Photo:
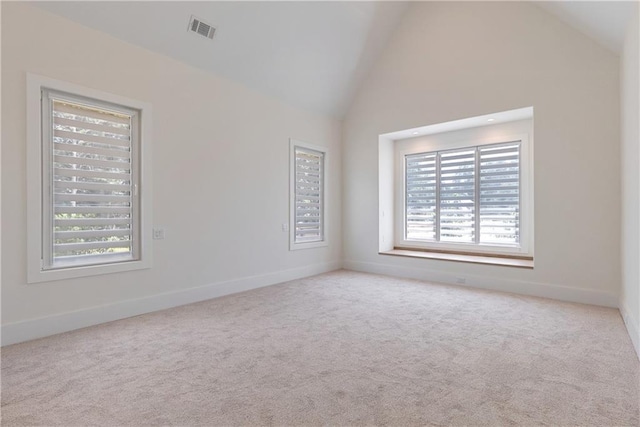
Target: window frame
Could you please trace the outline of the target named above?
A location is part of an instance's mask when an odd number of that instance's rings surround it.
[[[27,72],[27,115],[27,235],[27,283],[44,282],[150,268],[152,264],[151,197],[152,193],[151,172],[151,105],[147,103]],[[49,152],[51,141],[46,139],[49,135],[44,126],[48,126],[50,119],[44,115],[42,98],[44,90],[49,90],[67,97],[71,100],[80,101],[99,107],[106,104],[120,106],[128,110],[136,110],[139,114],[137,142],[137,205],[137,241],[132,244],[138,249],[133,258],[119,259],[115,256],[113,262],[90,264],[72,264],[55,268],[45,269],[44,257],[47,251],[44,244],[51,244],[50,237],[47,233],[53,230],[52,225],[46,226],[45,221],[50,222],[52,218],[49,196],[51,179],[45,179],[44,174],[52,171],[53,164],[49,160]],[[45,160],[49,166],[44,166]]]
[[[327,172],[329,169],[329,157],[328,148],[310,144],[294,139],[290,139],[290,168],[290,174],[289,179],[290,185],[289,192],[290,196],[289,203],[289,250],[309,249],[328,246],[328,220],[327,216],[328,212],[328,185]],[[319,152],[323,154],[322,193],[321,227],[322,233],[322,240],[310,242],[296,242],[295,237],[296,216],[295,212],[296,200],[296,148],[304,149]]]
[[[418,146],[394,149],[394,216],[395,220],[393,225],[394,243],[395,248],[438,251],[479,255],[533,257],[533,199],[532,174],[533,170],[530,139],[528,134],[515,134],[496,137],[463,140],[454,142],[443,142],[419,144]],[[520,141],[521,145],[520,150],[520,243],[520,247],[478,243],[432,242],[406,239],[406,185],[405,156],[419,153],[458,150],[499,144]]]

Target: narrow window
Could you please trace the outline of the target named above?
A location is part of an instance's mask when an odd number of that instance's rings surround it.
[[[292,249],[319,246],[324,245],[326,241],[325,234],[326,229],[325,210],[325,173],[326,153],[323,149],[292,141],[292,193],[291,202],[292,206],[291,243]]]

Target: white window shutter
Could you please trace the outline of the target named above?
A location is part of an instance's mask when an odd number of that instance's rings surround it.
[[[409,154],[405,155],[405,239],[417,241],[516,247],[520,246],[520,167],[522,142],[518,140],[498,144],[475,146],[452,150]]]
[[[475,239],[475,157],[476,149],[449,151],[440,153],[439,170],[440,189],[439,194],[439,207],[440,241],[445,242],[474,243]]]
[[[436,153],[418,153],[420,154],[406,156],[405,160],[406,188],[405,198],[406,208],[406,218],[405,231],[407,239],[424,240],[436,240],[437,217],[437,196]]]
[[[324,152],[296,146],[294,150],[295,156],[295,164],[294,231],[294,243],[322,242],[324,238]]]
[[[47,255],[44,268],[54,268],[72,265],[97,264],[107,262],[114,257],[133,259],[135,250],[137,206],[134,190],[136,183],[134,167],[135,159],[134,141],[136,128],[134,121],[135,112],[127,113],[108,109],[101,104],[75,102],[54,92],[44,91],[43,99],[47,104],[50,124],[49,151],[51,169],[47,178],[49,179],[50,239],[44,250]]]
[[[480,164],[480,243],[507,245],[517,245],[519,241],[520,189],[520,142],[511,143],[479,148]]]

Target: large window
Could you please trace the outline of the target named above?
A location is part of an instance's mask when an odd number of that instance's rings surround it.
[[[301,142],[291,140],[291,200],[290,249],[297,249],[309,248],[326,245],[326,185],[325,181],[326,159],[326,149],[309,145]]]
[[[468,253],[489,253],[511,255],[529,255],[530,203],[528,152],[528,136],[521,135],[509,138],[494,138],[488,141],[478,142],[458,141],[454,144],[430,144],[431,149],[422,149],[419,144],[396,150],[396,247]]]
[[[407,241],[441,242],[494,245],[509,247],[520,247],[520,139],[500,144],[471,147],[453,150],[419,153],[405,155],[405,237]]]
[[[37,182],[37,194],[30,199],[30,211],[37,210],[38,251],[30,247],[30,257],[38,256],[38,268],[30,268],[30,281],[40,281],[145,267],[150,254],[143,254],[143,234],[142,195],[146,190],[142,184],[142,107],[106,100],[113,97],[105,94],[100,98],[84,94],[83,90],[52,81],[34,81],[30,86],[32,97],[38,89],[39,101],[39,120],[30,115],[29,119],[39,123],[39,141],[31,141],[30,168],[30,179]]]
[[[533,106],[396,131],[379,135],[378,180],[379,229],[378,240],[379,253],[387,255],[533,268],[534,249]]]

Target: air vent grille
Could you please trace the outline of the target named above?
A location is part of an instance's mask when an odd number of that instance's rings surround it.
[[[193,16],[191,16],[189,27],[189,31],[190,31],[213,40],[216,29],[212,26]]]

